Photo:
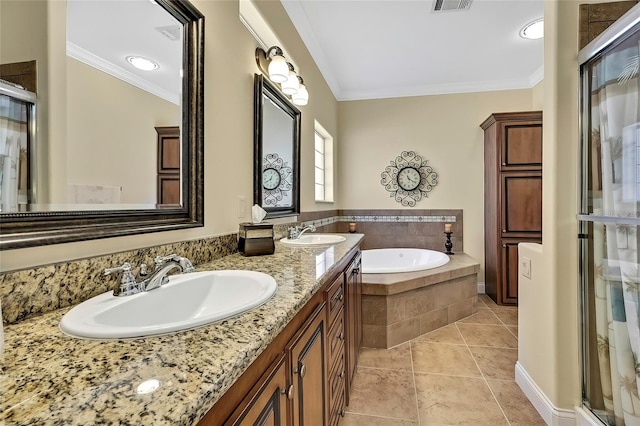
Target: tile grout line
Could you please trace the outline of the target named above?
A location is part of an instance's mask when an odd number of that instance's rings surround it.
[[[417,389],[415,375],[415,371],[413,359],[413,346],[412,342],[409,342],[410,357],[411,365],[411,371],[414,389],[415,404],[416,408],[417,422],[417,426],[421,426],[421,423],[418,398],[417,393]]]
[[[458,331],[461,335],[464,341],[465,341],[465,345],[475,364],[477,368],[481,375],[482,379],[489,390],[507,423],[508,426],[512,426],[508,418],[496,396],[490,386],[483,372],[473,354],[469,346],[466,342],[466,340],[458,328]],[[457,328],[457,321],[456,323],[455,322]]]
[[[367,417],[372,417],[380,419],[389,419],[394,420],[407,421],[411,422],[411,420],[403,418],[396,417],[384,416],[373,414],[367,414],[346,410],[344,412],[353,415]]]

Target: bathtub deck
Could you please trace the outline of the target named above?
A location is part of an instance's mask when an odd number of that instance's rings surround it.
[[[477,292],[477,275],[480,269],[480,263],[464,253],[456,253],[446,265],[428,270],[404,273],[382,274],[363,274],[362,318],[363,322],[363,346],[375,348],[388,348],[410,340],[420,335],[452,323],[477,312],[478,297]]]

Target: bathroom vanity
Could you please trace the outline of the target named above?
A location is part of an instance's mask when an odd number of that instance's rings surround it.
[[[274,255],[247,258],[237,253],[209,263],[197,265],[198,270],[252,270],[271,274],[279,285],[275,296],[263,305],[251,311],[224,321],[187,331],[139,339],[115,340],[87,340],[71,338],[58,329],[59,320],[70,308],[56,310],[6,327],[3,372],[0,382],[3,391],[2,410],[6,424],[123,424],[184,425],[253,424],[253,419],[273,413],[274,424],[318,424],[318,418],[324,418],[325,425],[336,425],[345,405],[350,383],[347,379],[355,371],[360,338],[360,297],[359,246],[363,235],[345,234],[346,241],[332,246],[297,248],[277,243]]]

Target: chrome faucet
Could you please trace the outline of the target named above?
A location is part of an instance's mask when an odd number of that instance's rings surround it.
[[[195,271],[195,269],[191,262],[186,258],[174,254],[167,256],[158,256],[154,259],[155,269],[151,276],[143,281],[142,282],[143,291],[149,291],[159,287],[168,282],[168,273],[175,269],[180,269],[181,273],[187,273]]]
[[[316,227],[313,225],[307,225],[305,226],[297,226],[288,228],[289,237],[287,237],[291,240],[299,239],[304,233],[308,231],[312,232],[316,232]]]
[[[195,271],[195,267],[187,258],[173,254],[168,256],[157,256],[154,261],[155,265],[155,269],[148,278],[147,269],[145,264],[140,265],[140,277],[145,279],[137,283],[132,271],[131,263],[126,262],[122,266],[111,268],[104,269],[104,276],[109,275],[115,272],[122,272],[122,276],[119,285],[114,289],[113,296],[127,296],[155,289],[168,282],[168,273],[175,269],[180,269],[181,273],[186,273]]]

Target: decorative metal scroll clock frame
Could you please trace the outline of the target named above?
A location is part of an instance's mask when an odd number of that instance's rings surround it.
[[[404,151],[392,161],[381,174],[381,183],[394,199],[403,206],[413,207],[424,197],[428,197],[428,193],[431,192],[438,182],[438,176],[431,166],[428,165],[428,161],[424,159],[413,151]]]
[[[287,194],[287,192],[292,190],[293,184],[293,169],[276,153],[266,155],[263,161],[263,203],[267,206],[278,206],[278,204]]]

